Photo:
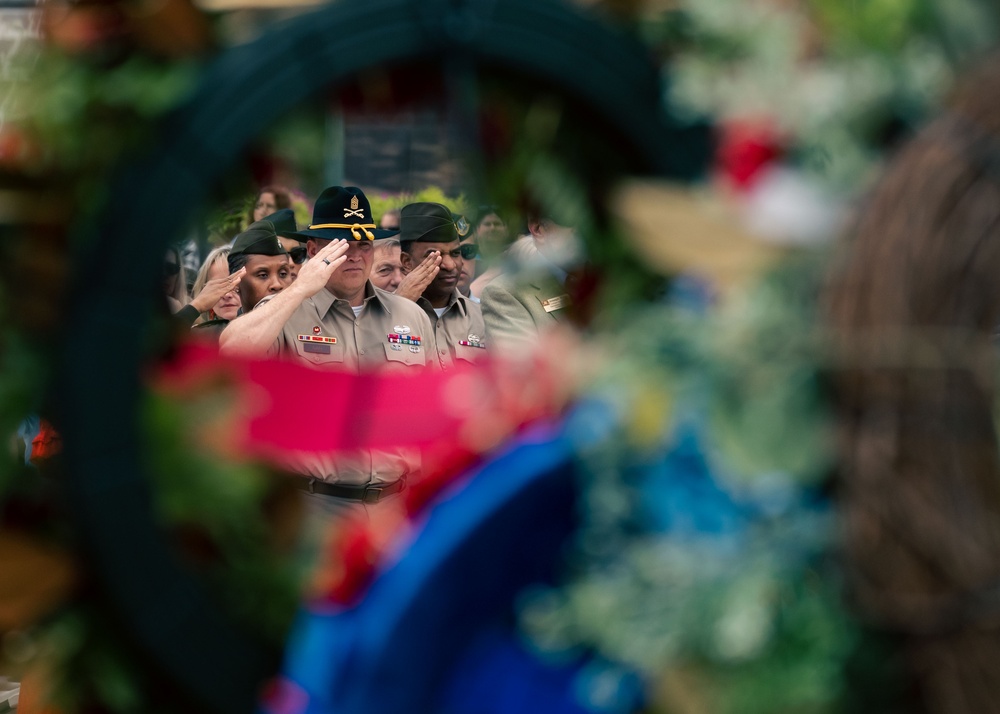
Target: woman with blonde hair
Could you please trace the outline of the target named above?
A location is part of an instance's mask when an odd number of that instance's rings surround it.
[[[193,292],[195,296],[185,308],[177,313],[177,318],[189,324],[197,324],[217,320],[230,320],[235,318],[240,308],[240,300],[235,291],[242,277],[246,273],[244,268],[229,275],[227,258],[231,248],[227,246],[222,246],[211,251],[202,264],[194,283]]]

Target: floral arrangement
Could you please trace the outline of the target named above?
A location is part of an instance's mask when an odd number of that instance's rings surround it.
[[[871,681],[860,686],[851,679],[851,663],[857,658],[876,659],[877,643],[865,633],[846,605],[836,558],[836,515],[823,490],[833,466],[832,424],[823,387],[824,343],[815,310],[825,251],[805,254],[774,269],[742,298],[708,314],[679,298],[638,312],[605,348],[614,355],[567,424],[585,486],[581,506],[583,525],[575,536],[561,586],[527,592],[521,606],[521,626],[546,658],[584,650],[631,669],[644,678],[650,711],[697,712],[831,711],[891,684],[889,672],[868,671]]]
[[[926,118],[962,71],[994,45],[1000,35],[1000,19],[991,4],[972,0],[949,2],[878,0],[853,5],[830,0],[786,2],[723,0],[677,2],[675,9],[641,25],[648,42],[665,47],[671,80],[666,90],[673,105],[713,116],[723,127],[753,125],[759,138],[779,144],[787,158],[830,191],[852,193],[867,180],[887,150]]]

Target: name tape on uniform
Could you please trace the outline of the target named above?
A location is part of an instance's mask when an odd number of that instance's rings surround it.
[[[546,312],[551,312],[565,308],[570,304],[570,297],[566,294],[565,294],[542,300],[541,303]]]

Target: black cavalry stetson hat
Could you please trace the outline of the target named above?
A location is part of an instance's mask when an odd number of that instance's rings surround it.
[[[298,231],[294,237],[313,238],[328,240],[340,239],[369,240],[388,237],[398,234],[397,230],[376,228],[369,201],[360,188],[350,186],[346,187],[334,186],[324,190],[315,203],[312,223],[305,229]]]
[[[459,233],[451,211],[441,204],[428,202],[419,202],[403,206],[400,212],[400,230],[399,239],[402,244],[413,241],[422,242],[448,243],[459,240]]]

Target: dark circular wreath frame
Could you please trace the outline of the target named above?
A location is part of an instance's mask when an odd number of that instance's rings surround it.
[[[157,144],[118,170],[107,194],[115,199],[94,222],[80,227],[75,238],[73,299],[56,388],[61,407],[70,495],[101,592],[140,655],[178,689],[194,710],[242,713],[254,709],[260,683],[275,671],[279,655],[233,621],[207,594],[203,583],[176,560],[153,516],[150,489],[142,463],[138,415],[143,342],[141,328],[153,313],[149,285],[156,278],[164,249],[183,229],[213,185],[259,135],[292,107],[371,69],[413,60],[497,67],[526,74],[574,99],[613,128],[645,163],[635,172],[682,179],[694,178],[700,167],[681,127],[662,110],[660,76],[634,38],[567,5],[543,0],[470,1],[440,0],[369,0],[335,3],[278,25],[250,44],[226,51],[206,68],[191,98],[157,127]]]

